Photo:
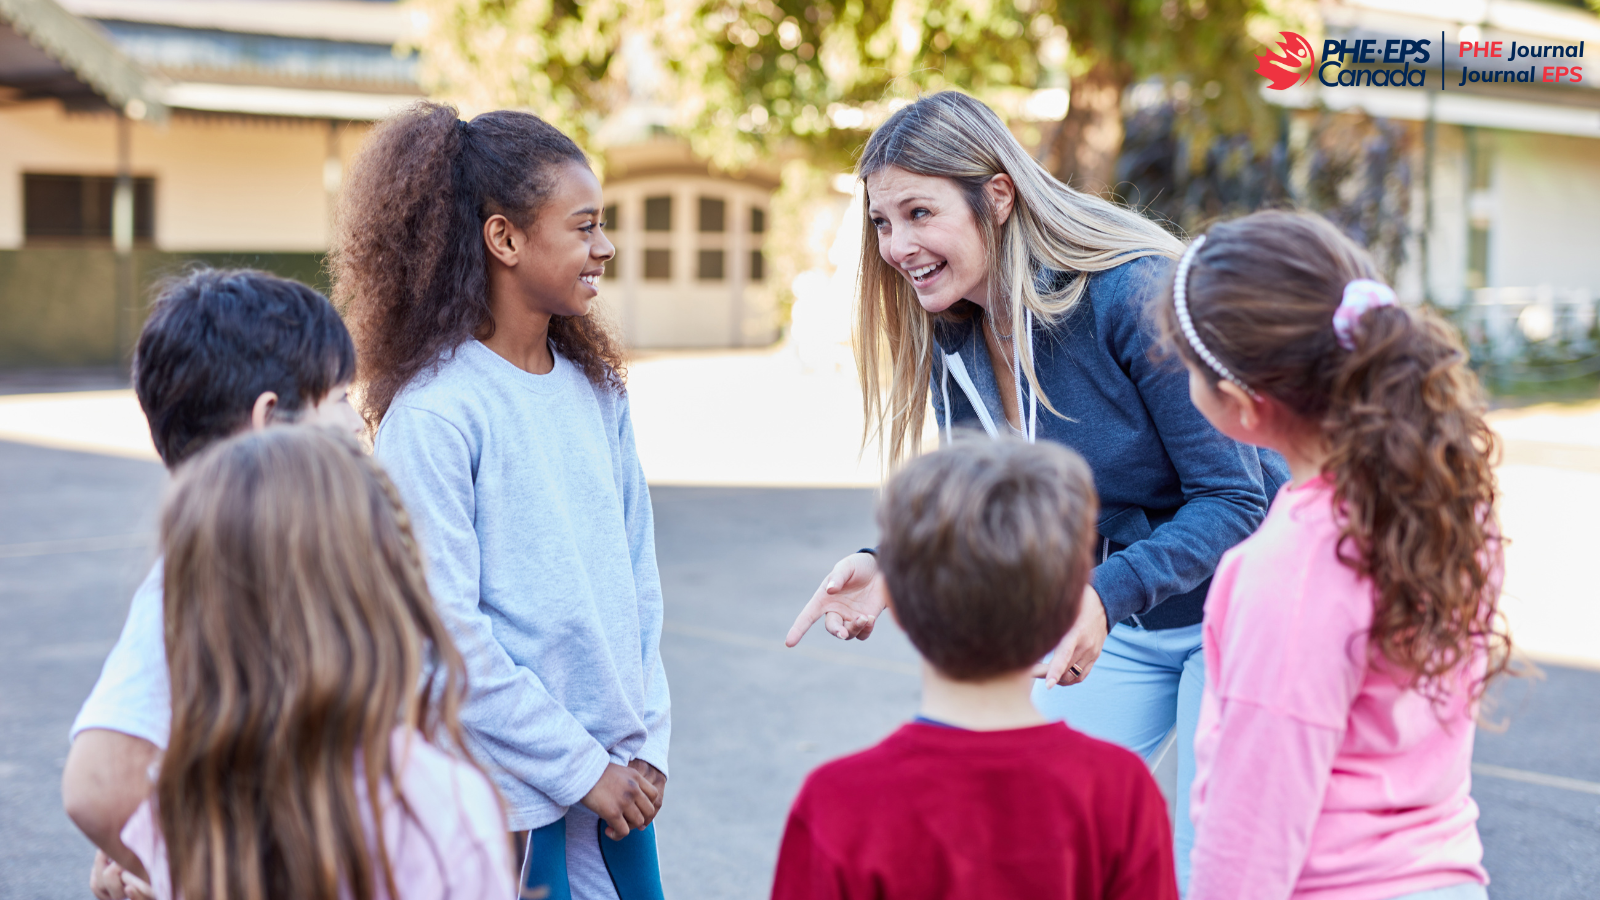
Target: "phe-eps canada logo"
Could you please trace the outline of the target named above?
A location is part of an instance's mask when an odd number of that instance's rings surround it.
[[[1284,31],[1279,34],[1284,40],[1276,44],[1283,54],[1269,54],[1256,56],[1259,66],[1254,72],[1268,79],[1268,87],[1273,90],[1284,90],[1296,85],[1308,82],[1316,67],[1316,53],[1310,42],[1298,33]],[[1298,71],[1302,66],[1307,67],[1303,75]]]
[[[1270,90],[1283,90],[1309,82],[1314,75],[1322,86],[1427,87],[1433,40],[1429,39],[1386,39],[1381,42],[1377,39],[1324,40],[1320,56],[1309,40],[1297,33],[1284,31],[1276,46],[1280,52],[1254,56],[1259,65],[1255,72],[1264,77]],[[1548,59],[1577,60],[1584,56],[1584,44],[1525,45],[1512,40],[1509,51],[1503,41],[1486,42],[1460,41],[1458,53],[1462,70],[1458,88],[1470,82],[1575,83],[1583,82],[1582,66],[1543,63]],[[1493,61],[1529,60],[1527,66],[1484,68],[1479,60],[1486,58]],[[1345,68],[1346,63],[1370,68]],[[1444,77],[1443,63],[1440,59],[1440,77]]]
[[[1277,45],[1282,54],[1256,55],[1259,65],[1255,72],[1267,78],[1269,90],[1282,90],[1309,82],[1314,75],[1322,85],[1329,87],[1365,85],[1426,87],[1427,71],[1420,67],[1430,61],[1431,40],[1394,39],[1386,40],[1380,53],[1377,39],[1351,40],[1328,39],[1324,41],[1319,65],[1317,52],[1307,38],[1297,33],[1284,31]],[[1344,69],[1346,60],[1359,65],[1387,64],[1401,66],[1396,69]]]

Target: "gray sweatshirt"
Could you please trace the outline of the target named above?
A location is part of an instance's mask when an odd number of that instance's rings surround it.
[[[635,448],[628,399],[590,383],[573,363],[557,354],[552,373],[529,375],[473,339],[462,345],[433,374],[420,377],[397,395],[376,434],[376,454],[396,483],[413,517],[436,604],[468,664],[470,693],[462,716],[474,753],[490,770],[507,802],[510,828],[523,831],[557,821],[595,785],[607,764],[642,759],[666,773],[670,725],[668,688],[659,649],[663,607],[655,556],[651,502]]]

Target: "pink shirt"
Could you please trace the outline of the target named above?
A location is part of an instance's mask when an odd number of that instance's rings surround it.
[[[415,816],[406,816],[384,785],[380,790],[384,835],[400,900],[429,900],[448,897],[454,900],[505,900],[516,896],[508,833],[499,799],[486,777],[473,767],[416,736],[396,730],[391,750],[403,763],[400,773],[402,792]],[[157,900],[173,900],[166,846],[147,800],[122,829],[122,841],[144,864]],[[361,765],[357,766],[357,795],[367,816]],[[378,896],[386,896],[380,877]]]
[[[1371,584],[1335,558],[1340,526],[1333,515],[1331,483],[1322,478],[1280,492],[1258,532],[1222,557],[1207,599],[1203,646],[1208,672],[1195,743],[1196,771],[1191,804],[1196,833],[1188,900],[1260,900],[1291,897],[1324,900],[1379,900],[1467,882],[1487,883],[1477,828],[1478,808],[1469,793],[1475,710],[1462,683],[1440,706],[1398,682],[1368,644],[1374,604]]]

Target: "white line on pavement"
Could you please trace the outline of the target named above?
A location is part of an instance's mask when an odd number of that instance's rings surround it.
[[[1560,776],[1551,775],[1484,763],[1472,763],[1472,771],[1476,774],[1573,791],[1600,795],[1600,783]]]
[[[153,546],[155,536],[151,534],[126,534],[110,536],[0,545],[0,559],[38,556],[119,549],[129,549]]]
[[[667,622],[663,627],[664,632],[714,641],[730,645],[786,653],[832,663],[914,676],[920,674],[920,668],[914,664],[816,649],[809,647],[786,648],[780,639],[759,638],[720,630]]]

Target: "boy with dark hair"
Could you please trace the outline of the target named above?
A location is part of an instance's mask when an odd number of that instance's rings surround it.
[[[1106,898],[1177,899],[1166,804],[1142,761],[1131,752],[1045,720],[1030,702],[1035,663],[1055,647],[1074,621],[1092,566],[1097,502],[1089,469],[1078,455],[1054,443],[966,440],[914,460],[889,482],[879,508],[879,561],[895,618],[924,659],[922,713],[877,746],[822,766],[809,776],[793,806],[781,848],[773,892],[775,900],[842,898],[1026,897],[1030,900]]]
[[[163,283],[134,349],[133,383],[157,451],[169,469],[231,434],[282,422],[314,422],[357,434],[365,428],[347,396],[356,365],[355,347],[337,312],[323,295],[298,282],[252,270],[202,270]],[[70,819],[102,850],[91,879],[97,896],[120,896],[114,862],[140,870],[119,836],[124,823],[151,791],[148,770],[166,744],[171,716],[162,613],[162,562],[158,559],[133,597],[127,621],[71,731],[72,744],[63,778],[63,801]]]

